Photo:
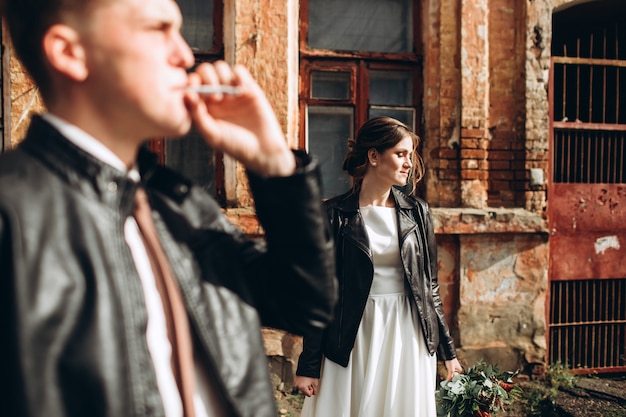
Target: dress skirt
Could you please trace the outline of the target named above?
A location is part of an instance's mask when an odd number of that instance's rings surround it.
[[[393,294],[371,295],[369,296],[347,369],[325,358],[322,365],[318,394],[305,398],[301,417],[435,417],[436,356],[429,354],[409,296],[403,292]]]

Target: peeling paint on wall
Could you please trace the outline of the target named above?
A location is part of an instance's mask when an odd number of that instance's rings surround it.
[[[607,236],[596,239],[594,246],[596,254],[603,255],[607,249],[611,249],[620,250],[620,245],[619,240],[617,236]]]

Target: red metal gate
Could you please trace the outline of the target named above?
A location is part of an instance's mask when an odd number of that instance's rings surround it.
[[[626,55],[619,43],[626,33],[620,34],[618,24],[609,24],[605,21],[600,25],[571,31],[568,35],[554,39],[562,44],[554,46],[550,72],[550,171],[548,187],[548,217],[551,233],[550,240],[548,326],[548,363],[561,363],[578,373],[595,372],[626,372],[625,351],[626,337]]]

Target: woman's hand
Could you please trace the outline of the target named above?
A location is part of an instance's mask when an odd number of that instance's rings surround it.
[[[318,394],[318,390],[319,378],[313,378],[301,376],[296,376],[295,378],[294,385],[304,394],[308,397]]]
[[[451,381],[455,373],[462,373],[464,372],[462,367],[460,363],[457,358],[453,358],[455,359],[447,360],[446,359],[445,364],[447,371],[447,375],[446,380]]]

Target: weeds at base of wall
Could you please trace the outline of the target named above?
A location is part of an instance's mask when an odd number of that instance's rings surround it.
[[[549,417],[558,416],[557,409],[557,402],[562,406],[564,400],[572,401],[575,397],[567,393],[577,391],[576,382],[581,378],[591,378],[587,376],[577,376],[569,372],[567,366],[557,364],[546,367],[544,378],[536,380],[524,379],[524,375],[517,378],[515,383],[521,390],[504,410],[497,417]],[[626,417],[626,405],[607,401],[595,401],[590,398],[577,398],[577,402],[569,403],[588,415],[606,417]],[[299,417],[305,397],[299,393],[285,393],[277,390],[275,395],[277,408],[279,410],[278,417]],[[612,379],[619,380],[620,387],[625,387],[622,391],[626,393],[626,375]]]
[[[561,389],[573,389],[576,381],[576,376],[569,372],[568,367],[558,363],[547,367],[545,375],[543,379],[529,382],[524,384],[520,400],[529,417],[549,415],[554,412],[555,404],[555,400]]]
[[[288,394],[280,392],[275,393],[276,404],[278,411],[278,417],[298,417],[302,408],[304,401],[305,396],[300,393],[294,393]]]

